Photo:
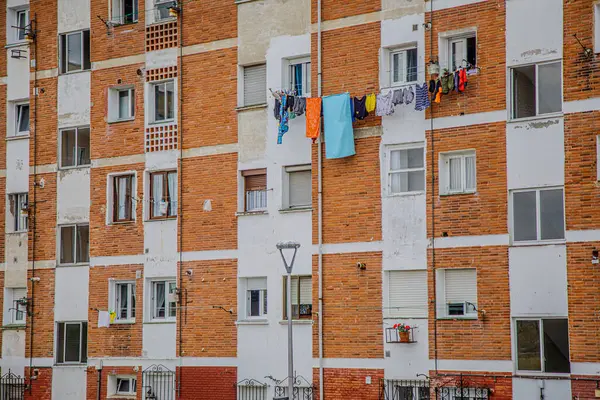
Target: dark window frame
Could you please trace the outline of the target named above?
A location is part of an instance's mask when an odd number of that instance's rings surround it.
[[[133,204],[133,183],[135,178],[135,174],[124,174],[112,176],[112,187],[113,191],[112,208],[112,222],[115,223],[130,222],[135,220]],[[119,183],[121,179],[127,179],[124,208],[125,207],[125,218],[119,218]]]
[[[90,55],[91,51],[90,30],[82,30],[65,33],[59,35],[59,70],[60,74],[65,74],[74,73],[82,71],[86,71],[91,69],[91,62]],[[68,41],[69,37],[77,34],[81,35],[81,53],[80,57],[81,67],[74,69],[70,69],[68,59],[69,48]]]
[[[292,300],[292,320],[308,320],[312,319],[312,310],[313,306],[312,301],[312,275],[292,275],[292,285],[294,285],[294,278],[296,278],[297,292],[297,298]],[[301,299],[301,282],[308,280],[311,287],[311,304],[304,304],[300,303]],[[287,276],[283,276],[283,320],[288,320],[287,313],[288,306],[287,303]],[[309,311],[302,313],[302,306],[309,306],[311,307],[308,307]],[[294,301],[295,299],[298,308],[296,313],[294,307]]]
[[[59,265],[83,265],[89,263],[89,223],[80,223],[78,224],[71,224],[59,225],[59,250],[58,255]],[[62,230],[66,228],[74,228],[73,234],[72,253],[71,255],[73,262],[63,262],[63,241],[64,235]],[[80,249],[82,245],[78,244],[80,237],[79,230],[83,227],[87,227],[87,236],[86,253],[81,255]]]
[[[514,325],[515,333],[515,343],[516,371],[529,371],[541,373],[571,373],[570,359],[568,318],[517,318]],[[519,340],[519,322],[530,323],[537,323],[537,333],[538,331],[537,344],[534,340],[533,346],[537,345],[539,356],[539,362],[540,368],[536,369],[532,368],[526,369],[519,365],[520,351],[521,343]],[[552,354],[558,354],[555,352],[551,354],[551,348],[560,351],[558,346],[550,347],[557,342],[553,338],[547,335],[545,331],[549,330],[546,324],[555,323],[557,322],[562,323],[565,329],[563,338],[567,343],[563,343],[565,352],[563,354],[565,364],[557,367],[557,361],[559,364],[562,360],[550,359]]]
[[[87,322],[63,321],[65,322],[57,322],[57,326],[56,359],[56,364],[83,364],[87,363]],[[79,325],[79,356],[77,361],[66,361],[66,327],[69,325]]]
[[[162,171],[152,172],[149,174],[150,186],[150,220],[172,219],[177,218],[177,205],[176,205],[174,214],[171,210],[170,201],[171,203],[171,196],[168,189],[168,181],[169,175],[174,175],[177,177],[177,170],[171,170],[167,171]],[[159,175],[163,175],[162,182],[163,188],[163,192],[162,199],[158,200],[167,202],[167,211],[165,215],[154,215],[154,202],[155,200],[153,196],[154,190],[154,177]]]

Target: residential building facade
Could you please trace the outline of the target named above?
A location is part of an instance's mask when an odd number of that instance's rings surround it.
[[[590,399],[600,397],[600,212],[596,206],[600,189],[600,4],[594,0],[179,0],[5,0],[0,7],[0,43],[0,130],[7,135],[0,143],[0,221],[6,233],[0,237],[0,271],[2,319],[0,399],[159,399],[262,400],[287,396],[287,320],[293,318],[295,384],[298,399],[548,399]],[[327,158],[327,128],[316,142],[306,137],[306,115],[296,115],[278,145],[279,124],[274,111],[277,93],[288,90],[307,99],[348,93],[352,96],[402,94],[392,113],[373,112],[353,124],[355,156]],[[285,269],[275,243],[286,239],[300,243],[291,279],[292,314],[287,314]],[[422,111],[420,90],[433,79],[431,106]],[[396,326],[410,326],[407,338]]]

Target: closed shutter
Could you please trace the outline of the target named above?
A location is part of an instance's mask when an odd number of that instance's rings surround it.
[[[289,201],[290,207],[306,206],[310,205],[312,201],[311,196],[311,170],[306,170],[302,171],[289,172]]]
[[[312,304],[312,278],[310,277],[304,277],[300,278],[300,304]]]
[[[388,315],[402,317],[427,317],[427,276],[425,270],[418,270],[414,271],[389,271],[389,304]]]
[[[446,303],[460,303],[469,302],[475,305],[477,304],[477,276],[475,267],[468,269],[449,269],[445,270],[445,297]]]
[[[244,106],[247,106],[266,103],[266,64],[244,67]]]
[[[245,190],[247,191],[262,190],[266,190],[266,169],[257,169],[253,170],[241,171],[245,181]]]
[[[265,290],[267,289],[266,282],[266,278],[247,278],[247,290]]]

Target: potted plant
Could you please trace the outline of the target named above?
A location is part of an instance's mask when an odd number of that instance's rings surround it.
[[[402,323],[398,324],[396,324],[392,327],[398,331],[401,344],[402,343],[406,343],[410,342],[410,330],[412,329],[409,325]]]

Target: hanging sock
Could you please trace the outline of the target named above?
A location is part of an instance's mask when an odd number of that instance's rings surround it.
[[[418,84],[415,86],[416,96],[415,106],[415,110],[422,111],[430,107],[430,101],[428,91],[428,86],[425,82],[422,86]]]
[[[371,112],[375,111],[376,105],[376,98],[375,94],[368,94],[366,100],[366,109],[367,113],[371,113]]]
[[[278,133],[277,144],[282,144],[282,139],[284,134],[289,130],[288,123],[288,117],[289,117],[287,109],[287,95],[282,95],[281,103],[280,108],[280,121],[278,129]]]
[[[321,121],[321,103],[322,101],[320,97],[315,98],[306,98],[306,137],[311,138],[314,143],[319,136],[320,125]]]
[[[393,114],[394,110],[392,102],[392,98],[393,94],[390,90],[387,94],[381,94],[377,95],[376,108],[376,116],[387,116]]]

